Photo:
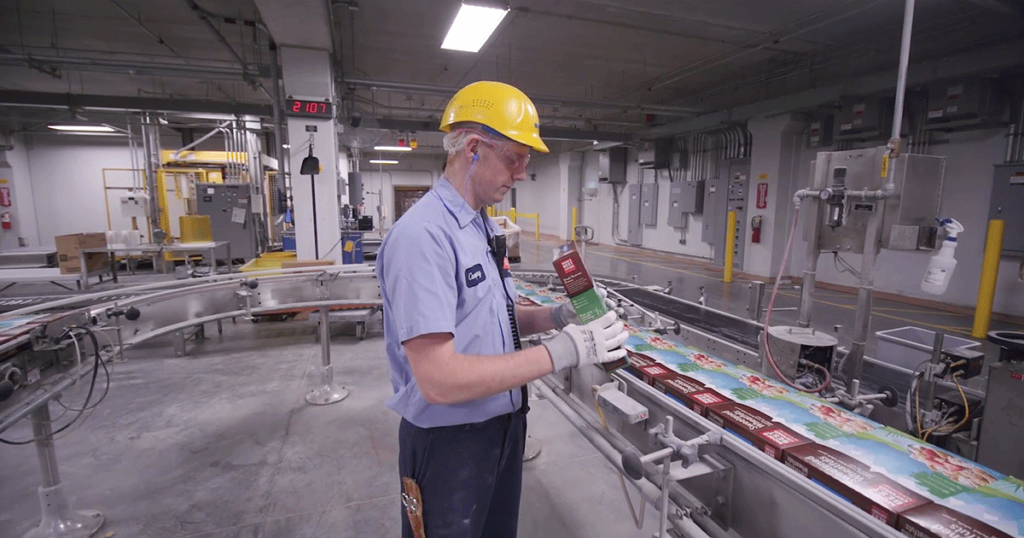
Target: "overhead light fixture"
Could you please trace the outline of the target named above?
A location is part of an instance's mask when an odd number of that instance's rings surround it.
[[[282,144],[282,148],[285,149],[289,149],[291,148],[290,144]]]
[[[374,164],[385,165],[383,164],[394,165],[399,164],[399,160],[376,159],[372,159],[368,161],[370,164]]]
[[[52,124],[47,127],[53,130],[71,132],[95,133],[110,132],[115,132],[115,129],[111,127],[103,125],[87,125],[65,124]]]
[[[405,152],[412,151],[412,148],[407,146],[393,146],[382,145],[378,146],[374,146],[373,150],[380,151],[401,152]]]
[[[462,4],[441,46],[442,49],[475,53],[479,51],[509,11],[507,8],[486,7]]]

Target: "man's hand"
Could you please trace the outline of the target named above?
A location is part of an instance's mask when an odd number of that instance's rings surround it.
[[[561,333],[542,344],[548,349],[555,372],[588,364],[599,364],[618,360],[626,356],[626,351],[620,347],[630,336],[613,310],[596,320],[583,326],[572,324],[565,326]]]
[[[551,309],[551,320],[556,329],[560,330],[571,324],[578,325],[582,324],[571,302],[565,302]],[[612,300],[608,298],[607,290],[603,286],[595,285],[595,289],[597,293],[602,300],[607,310],[611,312],[616,312],[620,317],[624,311]]]

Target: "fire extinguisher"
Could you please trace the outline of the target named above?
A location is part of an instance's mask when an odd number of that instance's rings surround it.
[[[12,229],[12,222],[11,215],[9,212],[5,212],[0,215],[0,224],[3,230],[8,230]]]
[[[753,243],[760,243],[761,237],[762,220],[762,216],[758,215],[752,217],[751,222],[751,230],[752,234],[751,241]]]

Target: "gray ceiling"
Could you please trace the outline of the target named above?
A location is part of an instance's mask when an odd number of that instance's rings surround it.
[[[647,121],[639,105],[668,105],[709,112],[847,80],[869,73],[895,71],[904,2],[897,0],[511,0],[510,14],[479,55],[447,51],[438,48],[460,2],[453,0],[195,0],[206,10],[222,16],[264,20],[279,43],[334,47],[339,78],[385,81],[453,88],[481,79],[506,80],[532,95],[549,97],[541,108],[546,125],[609,131],[636,131]],[[269,38],[255,28],[214,19],[212,25],[231,45],[231,53],[184,0],[0,0],[0,92],[13,91],[201,100],[237,104],[269,104],[266,88]],[[1024,40],[1024,12],[1016,0],[922,0],[917,4],[912,61],[933,61],[955,53]],[[338,89],[378,116],[423,119],[434,118],[448,97],[437,92],[393,91],[341,84]],[[581,105],[577,103],[551,104],[558,100],[614,102],[631,105],[627,111]],[[0,115],[7,118],[31,114],[5,106]],[[679,119],[659,112],[657,123]]]

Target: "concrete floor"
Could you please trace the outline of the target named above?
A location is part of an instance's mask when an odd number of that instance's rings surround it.
[[[57,451],[65,486],[75,508],[103,510],[108,520],[99,537],[111,531],[118,537],[201,537],[206,538],[399,536],[396,416],[382,405],[391,392],[380,330],[362,343],[351,336],[351,328],[339,327],[331,341],[336,375],[353,393],[341,403],[323,407],[308,406],[302,398],[314,381],[319,354],[311,322],[225,324],[225,334],[198,343],[185,358],[174,358],[169,340],[130,350],[128,362],[116,365],[109,395],[85,423],[57,440]],[[529,434],[543,444],[540,456],[525,466],[520,537],[648,537],[658,524],[655,512],[649,508],[644,532],[634,529],[611,466],[545,401],[536,401],[529,418]],[[699,262],[647,251],[600,246],[588,250],[587,263],[593,273],[660,285],[672,280],[675,295],[695,301],[704,285],[710,306],[744,316],[747,302],[746,282],[722,285],[719,272]],[[38,522],[38,467],[34,448],[1,446],[0,455],[0,537],[18,537]],[[970,327],[964,316],[876,300],[872,330],[912,325],[953,331]],[[853,323],[852,296],[822,289],[814,320],[821,329]],[[553,241],[525,242],[522,269],[549,269]],[[58,293],[44,284],[17,286],[0,296]],[[790,287],[780,294],[778,307],[796,306],[799,292]],[[30,433],[27,420],[2,435],[8,439],[26,439]],[[122,279],[121,285],[137,284],[164,277],[142,274]],[[773,320],[792,323],[795,313],[781,310]],[[67,394],[67,401],[78,402],[84,393],[82,385]]]

